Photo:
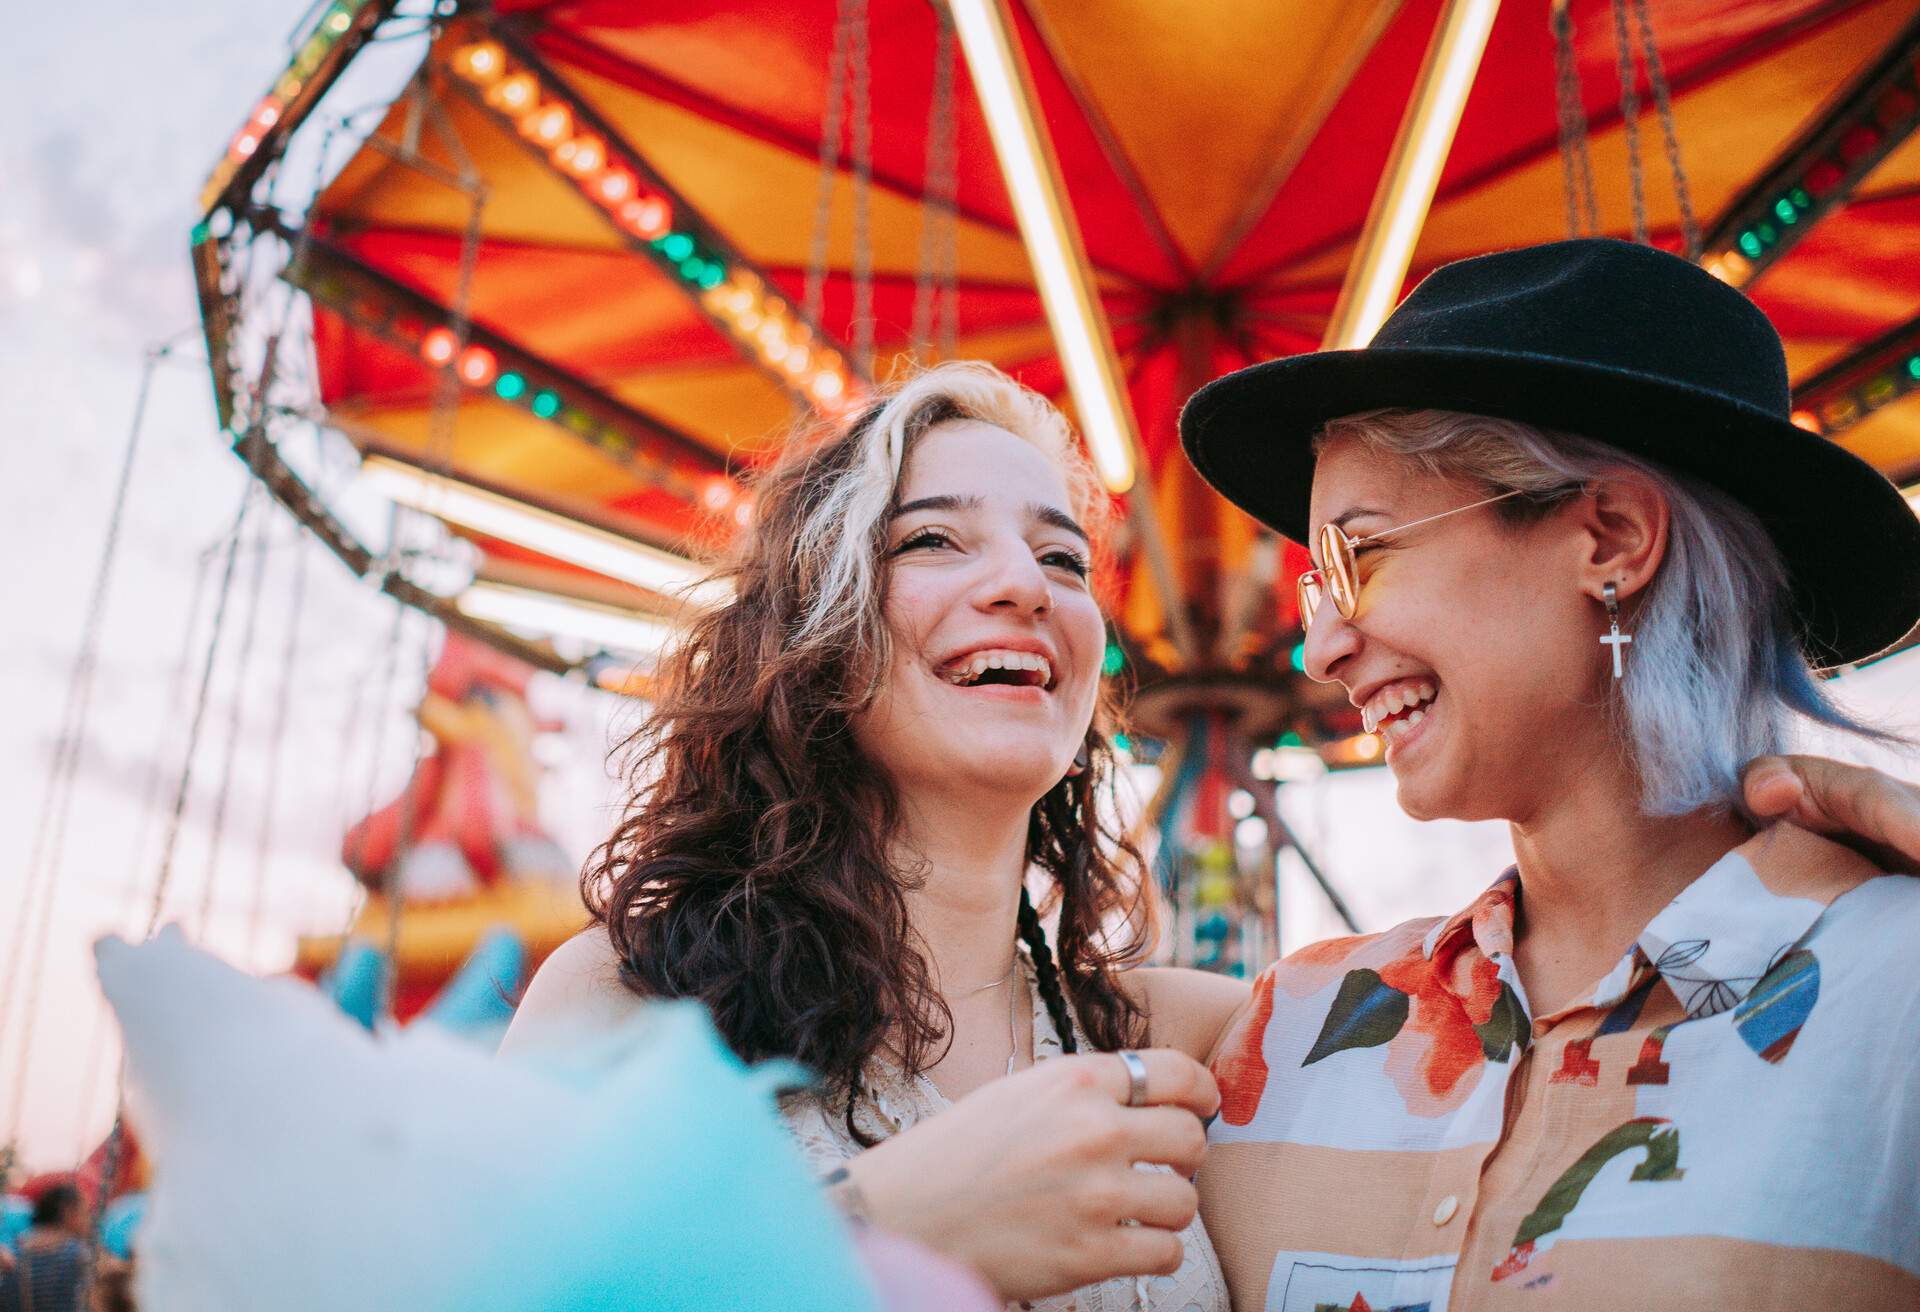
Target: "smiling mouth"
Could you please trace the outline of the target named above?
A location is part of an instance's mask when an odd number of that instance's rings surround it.
[[[1052,665],[1046,658],[1035,653],[1000,650],[982,650],[968,655],[941,668],[940,677],[957,687],[1009,686],[1051,690],[1054,683]]]
[[[1411,679],[1399,681],[1377,692],[1362,709],[1364,732],[1379,734],[1389,745],[1422,723],[1439,692],[1431,679]]]

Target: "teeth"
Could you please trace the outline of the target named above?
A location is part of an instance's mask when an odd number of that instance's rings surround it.
[[[1425,718],[1424,703],[1431,701],[1437,693],[1432,682],[1422,681],[1417,683],[1396,683],[1378,693],[1362,708],[1363,730],[1369,733],[1380,732],[1384,723],[1390,739]],[[1387,723],[1393,717],[1404,711],[1409,712],[1400,719]]]
[[[978,652],[945,670],[942,677],[959,687],[976,681],[989,669],[1036,671],[1040,676],[1039,684],[1046,687],[1052,683],[1052,668],[1046,658],[1034,653],[991,650]]]

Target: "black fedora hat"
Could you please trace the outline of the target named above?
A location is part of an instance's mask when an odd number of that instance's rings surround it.
[[[1722,489],[1757,514],[1785,559],[1801,640],[1816,666],[1863,661],[1900,641],[1920,618],[1920,520],[1892,485],[1864,461],[1790,422],[1790,394],[1782,344],[1765,315],[1745,296],[1684,259],[1635,243],[1591,237],[1478,256],[1444,266],[1422,280],[1364,349],[1305,354],[1252,366],[1207,384],[1188,402],[1180,418],[1183,447],[1200,475],[1228,500],[1295,541],[1307,540],[1315,435],[1331,418],[1382,408],[1454,410],[1508,419],[1600,440]]]

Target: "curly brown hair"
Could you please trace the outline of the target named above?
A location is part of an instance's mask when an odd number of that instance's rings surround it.
[[[723,572],[735,589],[731,602],[699,616],[657,672],[655,709],[621,746],[629,795],[620,824],[589,860],[581,885],[589,909],[608,929],[625,985],[643,996],[699,999],[742,1059],[796,1058],[850,1099],[867,1064],[883,1046],[913,1075],[939,1059],[952,1022],[910,925],[906,893],[922,875],[898,867],[892,845],[899,809],[889,780],[857,747],[850,722],[877,694],[892,651],[884,615],[886,533],[902,466],[914,443],[936,424],[970,417],[1007,428],[1060,459],[1084,514],[1097,518],[1104,500],[1057,411],[988,365],[946,364],[918,375],[839,431],[790,446],[757,482],[754,520]],[[1140,861],[1105,806],[1114,769],[1112,690],[1104,690],[1085,739],[1086,769],[1060,781],[1033,805],[1028,834],[1029,866],[1048,881],[1044,906],[1059,905],[1057,964],[1025,891],[1017,931],[1032,950],[1038,983],[1065,1046],[1074,1048],[1065,997],[1093,1046],[1110,1050],[1141,1042],[1142,1013],[1116,982],[1115,969],[1137,957],[1152,926]]]

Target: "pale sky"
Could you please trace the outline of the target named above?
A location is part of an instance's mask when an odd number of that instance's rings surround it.
[[[0,624],[0,972],[6,969],[59,721],[147,346],[186,332],[179,355],[157,369],[106,618],[105,639],[44,955],[13,999],[0,1046],[0,1140],[19,1114],[29,1164],[70,1165],[108,1124],[117,1051],[92,982],[88,945],[99,933],[143,928],[191,697],[169,698],[201,555],[231,524],[245,480],[216,435],[186,256],[193,201],[210,164],[288,58],[286,40],[305,0],[202,0],[162,6],[101,0],[84,8],[22,6],[8,17],[14,59],[0,91],[0,524],[13,561]],[[342,825],[397,789],[413,747],[404,713],[418,689],[426,622],[409,618],[393,681],[385,679],[393,609],[318,551],[310,556],[292,703],[263,879],[255,878],[295,556],[307,548],[279,515],[271,521],[261,616],[238,719],[237,754],[217,861],[210,826],[234,717],[235,687],[217,677],[175,862],[165,917],[195,925],[213,873],[204,941],[261,970],[285,965],[296,933],[337,931],[351,909],[352,885],[334,861]],[[1390,780],[1374,772],[1286,789],[1284,802],[1303,840],[1348,894],[1367,929],[1454,908],[1502,867],[1506,838],[1499,826],[1413,825],[1392,808]],[[570,854],[581,858],[608,828],[612,796],[602,766],[610,699],[544,679],[535,700],[572,727],[549,747],[545,819]],[[1845,696],[1872,715],[1915,704],[1920,654],[1848,679]],[[1288,946],[1337,931],[1337,924],[1297,873],[1283,891]],[[222,673],[230,677],[253,579],[250,553],[236,572]],[[26,993],[37,993],[31,1053],[20,1055]],[[260,934],[246,931],[256,887],[264,898]]]

